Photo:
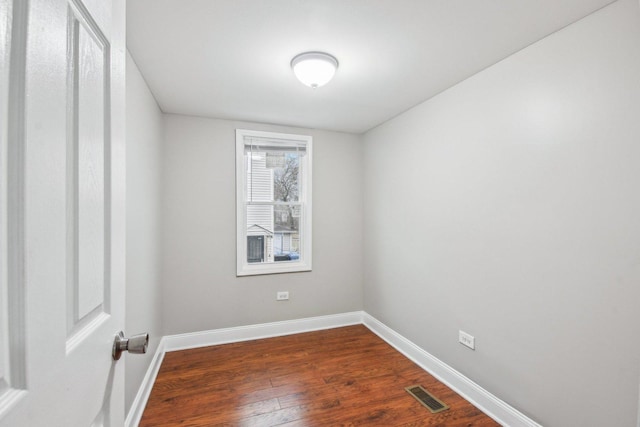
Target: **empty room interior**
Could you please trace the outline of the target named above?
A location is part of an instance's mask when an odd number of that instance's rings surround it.
[[[191,337],[176,349],[362,323],[503,425],[586,426],[639,426],[640,320],[640,13],[638,0],[537,2],[303,1],[171,1],[131,0],[127,7],[127,330],[151,332],[149,354],[126,361],[126,403],[130,420],[140,416],[140,386],[162,337]],[[237,199],[237,130],[312,137],[312,206],[311,210],[312,264],[307,271],[261,274],[242,272],[238,259],[247,234],[238,235],[243,206]],[[291,67],[295,56],[305,52],[326,53],[337,65],[332,81],[313,89],[298,81]],[[287,253],[267,232],[260,244],[277,253]],[[461,331],[472,337],[474,350],[461,344]],[[270,253],[263,253],[260,262],[278,264]],[[255,334],[239,327],[256,324]]]
[[[8,123],[0,139],[3,170],[0,189],[2,253],[18,247],[24,255],[0,258],[0,426],[56,425],[135,426],[186,425],[379,426],[640,427],[640,2],[636,0],[392,0],[31,0],[0,3],[0,57],[13,60],[0,68],[1,128]],[[77,307],[60,311],[60,334],[51,350],[51,366],[76,365],[77,377],[46,364],[47,351],[36,335],[59,323],[36,314],[46,303]],[[97,129],[113,142],[108,152],[82,151]],[[88,344],[99,341],[101,368],[72,358],[95,353]],[[83,287],[93,268],[103,272],[104,287]],[[36,138],[67,148],[43,155]],[[123,308],[110,293],[119,279],[122,270]],[[112,343],[118,317],[130,338]],[[53,412],[58,394],[62,413],[77,406],[77,418]],[[68,230],[38,234],[48,221]],[[56,375],[70,378],[67,386],[54,386]],[[57,197],[52,183],[74,195]],[[92,386],[91,372],[107,381]],[[10,280],[26,284],[22,294]],[[12,145],[12,134],[27,143]],[[14,30],[3,24],[12,15]],[[102,264],[86,260],[95,253]],[[68,100],[64,109],[53,97]]]
[[[127,245],[126,330],[151,333],[146,356],[127,356],[125,402],[130,421],[139,421],[162,359],[176,350],[362,324],[503,425],[639,427],[640,327],[640,12],[638,0],[490,2],[376,1],[176,1],[130,0],[127,5]],[[263,171],[280,169],[294,158],[301,177],[298,200],[309,204],[289,206],[297,241],[273,220],[274,205],[259,205],[272,210],[271,224],[252,229],[252,205],[245,201]],[[292,68],[298,55],[310,51],[335,67],[332,81],[316,88],[298,80]],[[290,155],[269,151],[269,139],[301,136],[313,142]],[[285,266],[285,270],[262,270],[264,266]],[[471,338],[473,349],[460,342]]]

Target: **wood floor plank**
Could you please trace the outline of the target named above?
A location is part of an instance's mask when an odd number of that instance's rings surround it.
[[[289,427],[332,426],[382,426],[423,427],[434,426],[469,427],[492,427],[498,424],[394,349],[362,325],[167,353],[162,364],[139,426],[285,426]],[[420,384],[450,406],[449,410],[433,415],[405,391],[403,387]]]

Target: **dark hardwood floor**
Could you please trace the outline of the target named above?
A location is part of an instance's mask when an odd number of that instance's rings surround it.
[[[295,335],[172,352],[166,354],[139,426],[405,426],[426,426],[479,427],[500,425],[406,358],[362,325],[358,325]],[[451,407],[444,412],[432,414],[405,391],[404,387],[419,384]]]

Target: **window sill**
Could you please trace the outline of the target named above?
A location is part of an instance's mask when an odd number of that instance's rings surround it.
[[[303,261],[292,261],[290,262],[283,262],[264,264],[251,264],[245,263],[241,265],[238,265],[236,277],[259,275],[276,274],[312,271],[311,264]]]

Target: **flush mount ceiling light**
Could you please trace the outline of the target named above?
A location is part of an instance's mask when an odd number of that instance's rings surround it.
[[[291,66],[297,78],[304,84],[314,89],[322,86],[329,82],[333,77],[338,66],[338,62],[336,58],[326,53],[320,52],[305,52],[294,57],[291,62]]]

